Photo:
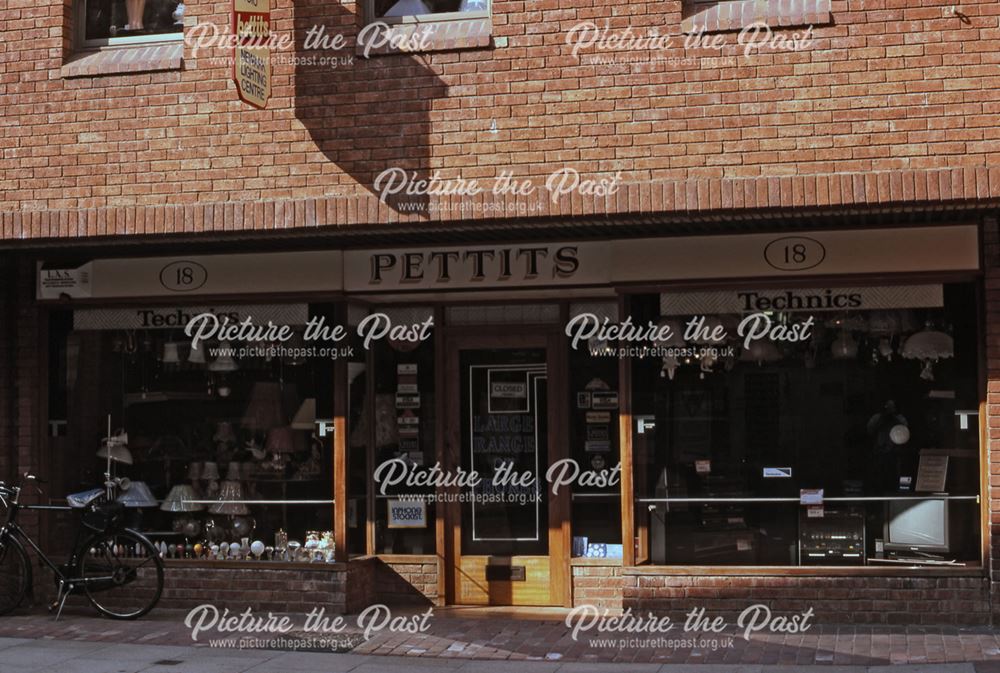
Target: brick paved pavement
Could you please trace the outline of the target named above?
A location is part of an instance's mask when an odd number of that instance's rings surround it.
[[[1000,632],[984,627],[869,627],[818,625],[799,636],[752,636],[749,641],[737,636],[728,643],[728,634],[718,639],[725,642],[719,649],[686,643],[672,648],[660,642],[658,646],[594,647],[584,638],[575,643],[562,621],[565,611],[549,610],[526,612],[438,609],[432,618],[426,634],[378,634],[365,642],[354,625],[336,639],[342,650],[350,649],[350,657],[341,661],[380,662],[387,666],[400,657],[421,669],[460,668],[470,661],[508,661],[526,664],[529,670],[569,672],[577,669],[576,664],[594,664],[579,670],[660,670],[660,665],[671,664],[663,671],[687,671],[686,665],[701,665],[695,670],[749,673],[779,665],[786,671],[801,670],[807,666],[834,673],[890,665],[909,664],[922,666],[913,670],[938,673],[967,672],[1000,673]],[[182,647],[193,652],[208,652],[208,635],[202,635],[199,643],[193,643],[182,612],[160,610],[137,622],[113,622],[83,610],[65,615],[57,622],[44,611],[0,617],[0,639],[58,642],[131,644],[146,646]],[[304,633],[293,631],[285,636],[284,648],[291,639],[306,637]],[[312,646],[328,651],[330,642],[317,644],[313,633]],[[6,673],[7,656],[0,656],[0,673]],[[304,624],[303,615],[292,615],[293,624]],[[952,668],[946,665],[964,662],[971,665]]]

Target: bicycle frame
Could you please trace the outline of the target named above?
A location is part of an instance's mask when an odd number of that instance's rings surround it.
[[[19,505],[19,490],[9,499],[0,496],[0,500],[7,506],[7,518],[0,530],[0,539],[6,536],[11,536],[34,551],[42,562],[55,574],[58,584],[57,600],[59,604],[56,620],[60,616],[67,598],[78,586],[113,581],[113,576],[98,576],[85,578],[77,576],[81,554],[86,552],[82,548],[85,534],[82,524],[77,526],[75,538],[68,562],[62,566],[58,565],[49,558],[40,547],[21,527],[17,522],[17,515],[20,510],[37,511],[74,511],[73,507],[54,505]]]

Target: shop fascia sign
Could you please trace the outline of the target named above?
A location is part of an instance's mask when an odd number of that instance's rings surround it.
[[[790,235],[754,234],[488,245],[425,247],[337,251],[333,250],[155,258],[99,259],[78,267],[39,266],[38,299],[178,297],[323,292],[355,294],[463,290],[514,290],[571,287],[592,287],[684,281],[767,278],[792,279],[838,275],[886,274],[973,271],[979,268],[978,232],[976,225],[825,231]]]
[[[307,251],[297,252],[170,257],[98,259],[78,267],[59,267],[39,266],[37,297],[44,300],[87,298],[96,299],[213,296],[274,293],[337,292],[342,291],[342,255],[340,251]]]
[[[907,229],[873,229],[826,231],[791,235],[753,234],[689,237],[670,237],[600,241],[372,250],[352,250],[344,252],[344,288],[347,293],[426,291],[461,289],[514,289],[577,286],[600,286],[699,280],[800,277],[852,274],[881,274],[978,270],[979,266],[978,233],[975,224]]]
[[[307,304],[301,303],[283,304],[231,305],[170,307],[108,308],[82,309],[73,311],[74,329],[79,330],[136,329],[164,329],[181,331],[197,316],[211,313],[221,321],[226,320],[230,324],[237,324],[249,318],[256,324],[265,324],[269,321],[277,325],[304,325],[309,319]]]
[[[916,285],[808,288],[761,290],[731,290],[680,292],[668,292],[660,294],[660,310],[662,315],[745,314],[768,312],[822,312],[859,310],[863,311],[904,308],[934,308],[943,306],[943,286],[939,284],[918,284]]]

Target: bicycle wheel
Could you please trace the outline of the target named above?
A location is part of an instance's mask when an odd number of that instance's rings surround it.
[[[15,609],[21,604],[31,585],[31,566],[27,555],[21,543],[15,538],[8,534],[4,534],[0,539],[0,615],[9,613]]]
[[[130,530],[96,534],[81,547],[78,576],[90,602],[103,614],[114,619],[137,619],[153,609],[161,596],[163,585],[164,564],[157,550],[145,536]]]

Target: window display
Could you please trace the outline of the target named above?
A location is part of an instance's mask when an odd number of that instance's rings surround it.
[[[437,406],[435,391],[435,336],[419,342],[384,340],[373,344],[375,418],[373,488],[375,495],[375,552],[381,554],[435,554],[435,520],[437,507],[432,497],[436,490],[433,486],[408,484],[405,475],[430,469],[436,462],[435,430]],[[422,322],[434,313],[428,306],[386,311],[397,322]]]
[[[177,0],[81,0],[84,23],[83,38],[86,44],[104,44],[121,42],[147,41],[182,36],[185,4]]]
[[[976,564],[979,558],[978,351],[974,286],[966,283],[878,287],[709,290],[633,296],[632,322],[670,328],[631,364],[637,529],[651,564],[736,565],[777,565]]]
[[[571,400],[569,406],[569,426],[571,445],[571,457],[584,470],[613,470],[620,462],[619,431],[619,361],[607,352],[608,343],[594,340],[583,347],[569,349],[570,364],[569,368]],[[572,494],[572,557],[623,559],[622,542],[620,480],[604,488],[576,486]],[[602,317],[617,318],[617,303],[596,304],[572,307],[574,313],[591,312]]]
[[[67,492],[100,483],[104,459],[110,453],[117,475],[131,482],[119,498],[131,514],[133,525],[145,533],[167,559],[333,561],[332,518],[332,433],[316,421],[333,415],[333,360],[307,352],[297,338],[282,343],[204,342],[195,347],[182,332],[186,319],[156,320],[153,316],[194,315],[198,309],[80,310],[70,319],[53,318],[53,330],[63,330],[67,356],[61,360],[66,385],[53,391],[52,409],[65,412],[65,437],[60,441],[78,469],[64,476]],[[275,308],[298,331],[307,318],[332,312],[331,306],[302,304]],[[209,307],[205,309],[233,318],[269,307]],[[102,426],[109,417],[114,429],[109,433]],[[162,327],[141,328],[141,321]]]

